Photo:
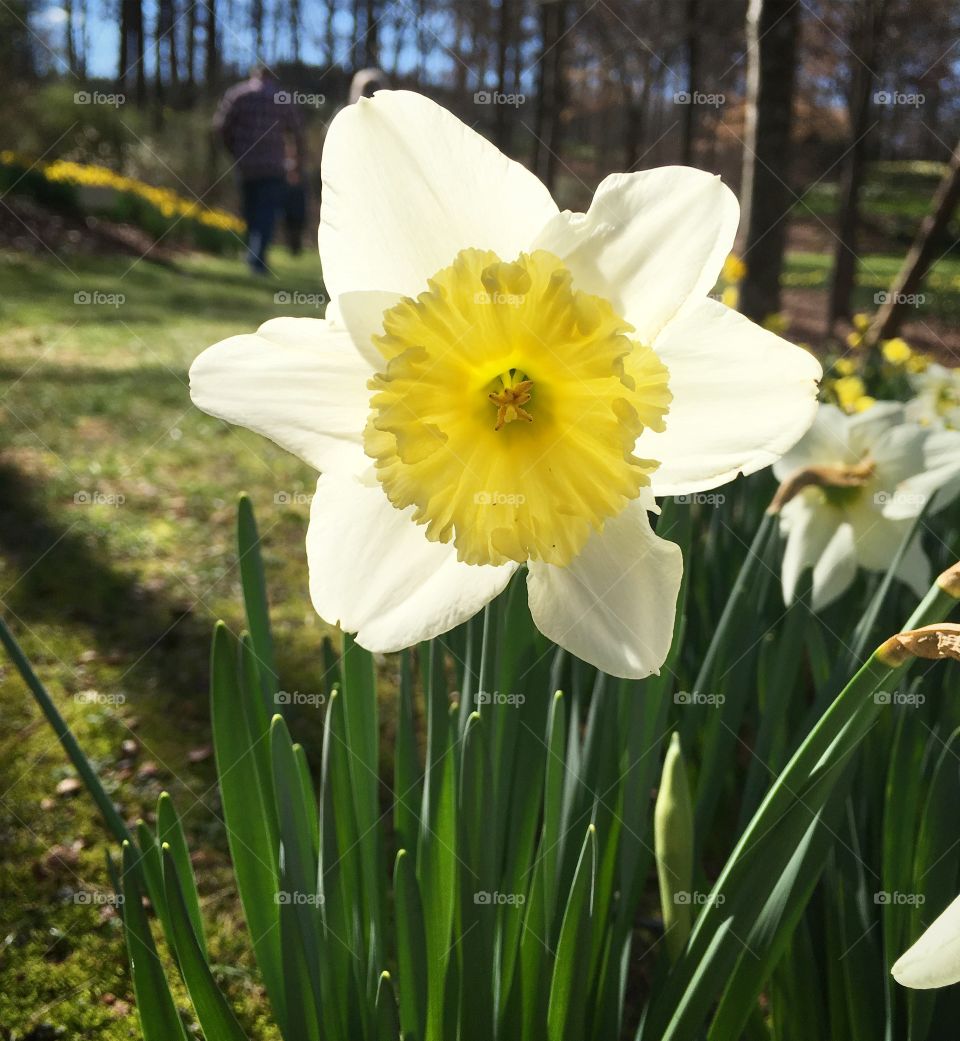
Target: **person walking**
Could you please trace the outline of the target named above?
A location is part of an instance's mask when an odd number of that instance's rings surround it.
[[[291,94],[281,88],[277,80],[265,65],[257,64],[247,80],[232,87],[225,94],[214,117],[213,125],[234,160],[239,182],[243,218],[247,226],[247,262],[254,273],[260,275],[267,273],[267,253],[273,234],[278,212],[284,207],[289,157],[293,157],[295,167],[300,170],[303,154],[302,125]]]

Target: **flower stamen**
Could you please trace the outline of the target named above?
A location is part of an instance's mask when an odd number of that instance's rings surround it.
[[[534,417],[522,407],[531,401],[533,381],[525,378],[514,369],[499,375],[502,388],[499,392],[488,393],[489,400],[497,406],[497,417],[494,429],[498,432],[507,423],[520,419],[531,423]]]

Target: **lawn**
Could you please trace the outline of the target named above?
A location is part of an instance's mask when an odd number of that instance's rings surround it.
[[[308,605],[303,540],[314,478],[309,469],[261,438],[207,417],[192,407],[187,388],[188,364],[205,345],[281,314],[319,315],[320,267],[314,252],[298,260],[277,256],[275,279],[254,283],[235,260],[185,259],[176,269],[127,260],[2,258],[2,448],[0,459],[0,599],[6,616],[131,819],[151,813],[159,792],[167,787],[186,814],[187,829],[215,853],[203,872],[205,902],[229,987],[256,1036],[268,1036],[256,1022],[263,1010],[242,953],[247,948],[226,880],[226,846],[208,749],[206,659],[211,623],[222,616],[235,631],[242,623],[233,543],[237,493],[250,492],[264,537],[284,686],[292,690],[318,683],[317,655],[325,628]],[[9,869],[0,884],[0,905],[5,908],[0,980],[0,1037],[45,1038],[44,1023],[64,1026],[68,1037],[126,1038],[138,1036],[118,919],[100,897],[108,888],[103,857],[109,843],[86,795],[57,794],[58,785],[72,776],[63,753],[10,666],[0,662],[0,699],[5,724],[0,742],[0,833]],[[274,294],[286,292],[295,302],[275,303]],[[299,720],[300,732],[311,733],[311,720]],[[77,292],[101,303],[75,303]]]

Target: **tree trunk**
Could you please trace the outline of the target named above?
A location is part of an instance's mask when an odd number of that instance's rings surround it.
[[[497,77],[498,91],[502,95],[509,93],[507,80],[508,70],[507,66],[511,36],[512,6],[509,0],[499,0],[497,32]],[[506,103],[495,104],[495,142],[502,151],[506,151],[509,134],[509,115]]]
[[[859,202],[866,171],[867,148],[872,107],[872,95],[876,78],[877,48],[882,22],[885,0],[862,0],[859,23],[855,38],[855,73],[850,105],[851,143],[846,159],[842,181],[840,205],[827,317],[828,330],[832,331],[837,321],[850,316],[852,296],[855,284],[857,265],[857,237],[860,221]]]
[[[534,170],[548,188],[553,191],[561,139],[561,117],[564,100],[564,67],[563,56],[567,8],[567,0],[540,0],[540,11],[542,52],[538,67],[538,87],[534,134]]]
[[[207,14],[205,30],[205,81],[207,90],[211,92],[215,90],[219,79],[220,67],[220,59],[216,10],[216,0],[205,0]]]
[[[950,165],[933,198],[930,210],[924,219],[911,248],[863,339],[863,347],[872,348],[880,341],[897,335],[908,307],[912,306],[930,268],[937,259],[936,254],[942,243],[942,235],[960,201],[960,143],[952,154]]]
[[[689,103],[682,108],[681,139],[681,164],[692,165],[696,130],[696,106],[693,99],[700,86],[700,29],[698,25],[698,0],[686,0],[685,15],[685,46],[687,54],[687,76],[686,91]]]
[[[750,0],[747,15],[748,54],[746,128],[741,196],[743,201],[742,250],[748,271],[741,287],[740,306],[743,313],[760,322],[781,309],[780,286],[786,240],[786,217],[793,200],[789,186],[797,35],[799,30],[800,5],[793,0]]]

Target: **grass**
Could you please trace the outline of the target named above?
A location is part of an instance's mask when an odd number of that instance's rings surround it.
[[[211,624],[220,616],[236,631],[242,624],[234,549],[235,499],[242,488],[251,494],[266,543],[265,562],[272,591],[282,683],[288,689],[306,689],[319,681],[318,651],[325,628],[308,605],[303,541],[314,476],[308,468],[263,439],[205,416],[191,406],[186,379],[189,363],[204,346],[279,314],[320,315],[318,308],[274,304],[276,291],[315,295],[322,287],[315,253],[297,260],[278,254],[275,279],[254,283],[237,262],[192,258],[172,269],[124,260],[2,258],[2,453],[0,457],[0,598],[2,609],[88,752],[102,768],[129,818],[151,814],[158,792],[167,787],[186,816],[186,829],[216,851],[201,873],[205,908],[213,925],[212,942],[244,1022],[259,1037],[266,1011],[250,972],[246,938],[228,889],[226,848],[211,763],[203,758],[208,739],[206,661]],[[103,852],[112,846],[86,796],[58,797],[57,784],[71,774],[64,755],[10,666],[0,662],[0,700],[5,724],[0,744],[0,833],[6,861],[0,895],[6,913],[0,975],[0,1038],[41,1038],[46,1025],[73,1037],[125,1039],[138,1034],[118,918],[99,895],[108,891]],[[124,295],[121,306],[73,303],[79,291]],[[301,732],[319,734],[308,717],[297,722]]]

